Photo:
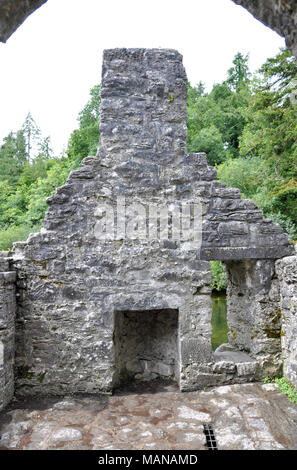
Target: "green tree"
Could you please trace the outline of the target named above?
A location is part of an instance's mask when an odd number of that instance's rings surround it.
[[[187,82],[187,108],[191,108],[196,103],[198,99],[205,95],[205,85],[200,81],[196,86],[192,87],[190,83],[191,82]]]
[[[63,185],[66,181],[70,171],[76,168],[75,163],[66,158],[54,159],[49,163],[51,163],[46,170],[46,176],[37,178],[37,180],[31,184],[28,190],[28,203],[26,212],[20,222],[23,223],[29,223],[30,225],[41,226],[45,213],[48,207],[46,201],[47,198],[55,192],[56,188]]]
[[[23,134],[25,138],[26,146],[26,152],[30,161],[33,157],[33,152],[32,154],[33,146],[38,146],[40,141],[41,130],[40,129],[37,125],[30,112],[29,112],[26,117],[22,128]]]
[[[274,58],[267,60],[260,70],[257,78],[253,83],[253,93],[245,113],[247,122],[240,139],[240,155],[245,158],[252,155],[260,157],[265,164],[267,176],[265,183],[267,190],[267,197],[270,201],[270,208],[273,213],[281,213],[290,218],[296,225],[297,203],[297,142],[296,138],[297,132],[297,104],[291,98],[295,80],[297,76],[297,63],[288,50],[283,50]]]
[[[84,128],[92,125],[96,125],[99,123],[100,115],[101,91],[101,85],[98,84],[91,88],[90,93],[90,97],[87,103],[79,114],[78,120],[80,125],[80,128]]]
[[[10,132],[3,140],[3,144],[0,148],[0,181],[4,181],[6,180],[11,184],[16,184],[19,177],[22,172],[24,165],[27,160],[26,148],[25,143],[25,139],[22,131],[18,131],[17,133]]]
[[[50,136],[44,137],[46,138],[41,139],[38,145],[38,148],[39,156],[43,156],[44,159],[50,159],[53,155],[53,151],[51,147],[51,140]]]
[[[233,66],[228,71],[228,75],[226,83],[228,84],[233,91],[239,92],[243,87],[246,88],[249,84],[251,75],[249,69],[248,63],[249,59],[249,54],[245,55],[245,56],[240,52],[235,55],[233,62]]]
[[[90,155],[94,155],[96,154],[99,142],[99,136],[100,104],[101,100],[100,95],[101,89],[100,85],[95,85],[90,91],[90,98],[89,100],[78,116],[79,128],[73,131],[70,137],[68,145],[67,154],[71,160],[76,161],[78,165],[82,159]]]
[[[192,88],[188,83],[188,147],[189,151],[203,151],[208,153],[208,160],[211,165],[218,165],[230,157],[235,158],[239,156],[239,141],[246,123],[245,109],[248,105],[251,93],[250,90],[250,73],[248,67],[248,57],[238,53],[233,60],[233,66],[228,72],[228,76],[226,80],[220,84],[215,84],[210,93],[205,93],[205,89],[201,83],[196,87]]]
[[[188,150],[191,152],[207,152],[207,157],[208,163],[211,165],[217,165],[225,160],[226,156],[222,135],[218,129],[214,125],[210,125],[209,127],[202,128],[200,132],[199,132],[192,138],[191,142],[188,146]]]

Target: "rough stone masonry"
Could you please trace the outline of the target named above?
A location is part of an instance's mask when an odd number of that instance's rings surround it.
[[[1,254],[0,295],[0,359],[0,406],[5,406],[14,393],[21,395],[61,395],[67,393],[88,393],[109,392],[127,381],[159,378],[174,379],[183,392],[217,384],[246,382],[281,373],[283,362],[281,345],[282,319],[279,285],[283,270],[275,271],[275,260],[290,256],[293,263],[296,258],[291,243],[279,226],[266,219],[253,203],[240,197],[239,191],[216,181],[216,170],[208,165],[205,154],[187,154],[186,149],[186,75],[178,51],[163,49],[114,49],[104,51],[102,78],[100,141],[97,157],[87,157],[79,170],[73,171],[66,182],[48,201],[49,207],[41,231],[14,245],[14,252]],[[209,260],[224,260],[229,280],[228,299],[230,341],[213,353],[211,346],[211,321],[212,311]]]

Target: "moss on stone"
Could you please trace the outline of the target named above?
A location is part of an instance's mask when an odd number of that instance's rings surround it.
[[[37,375],[37,378],[40,383],[42,383],[46,374],[46,371],[43,372]]]
[[[30,371],[30,367],[24,365],[22,366],[17,367],[17,375],[19,378],[28,379],[30,380],[34,378],[34,374],[31,372]]]
[[[55,282],[52,284],[54,284],[60,288],[65,284],[62,282]]]
[[[275,329],[267,327],[264,330],[265,333],[268,338],[273,339],[271,338],[277,339],[275,338],[280,338],[281,334],[280,329]]]

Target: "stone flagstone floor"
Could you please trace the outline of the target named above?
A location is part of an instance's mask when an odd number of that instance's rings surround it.
[[[203,430],[203,424],[212,424],[219,450],[297,450],[297,408],[289,403],[286,397],[279,392],[277,385],[260,383],[217,387],[204,391],[180,393],[174,385],[151,384],[147,383],[117,393],[110,397],[104,396],[71,396],[37,399],[14,399],[13,403],[0,415],[0,449],[26,449],[125,450],[206,450],[205,444],[206,440]]]

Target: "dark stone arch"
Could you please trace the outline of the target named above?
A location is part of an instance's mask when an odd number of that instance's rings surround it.
[[[246,9],[257,19],[285,38],[287,46],[293,53],[297,57],[297,5],[295,0],[231,0],[235,3],[242,6]],[[0,0],[0,42],[6,42],[7,40],[25,20],[31,14],[48,0]]]
[[[16,30],[26,19],[30,15],[48,0],[0,0],[0,42],[6,42],[9,38]]]
[[[295,56],[297,56],[297,4],[295,0],[233,0],[233,2],[244,7],[246,9],[257,19],[270,28],[285,38],[287,47],[292,51]]]

